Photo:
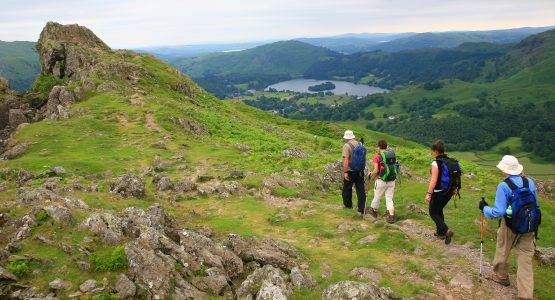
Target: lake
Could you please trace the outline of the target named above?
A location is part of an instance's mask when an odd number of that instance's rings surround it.
[[[348,82],[344,81],[326,80],[304,79],[294,79],[292,80],[285,81],[268,86],[265,90],[272,88],[276,89],[278,91],[285,91],[287,90],[295,92],[308,93],[316,93],[308,90],[309,87],[327,82],[331,82],[337,87],[330,91],[337,95],[346,94],[356,96],[364,96],[379,93],[388,92],[388,90],[376,87]]]

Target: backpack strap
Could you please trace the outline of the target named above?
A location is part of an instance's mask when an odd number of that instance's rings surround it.
[[[518,185],[517,187],[516,184],[511,180],[510,179],[508,176],[504,181],[509,187],[512,190],[518,189]],[[527,179],[525,184],[527,187],[528,183],[528,182]],[[524,177],[523,180],[524,182]]]
[[[523,183],[523,187],[525,188],[529,188],[529,182],[528,178],[527,178],[523,176],[521,176]]]

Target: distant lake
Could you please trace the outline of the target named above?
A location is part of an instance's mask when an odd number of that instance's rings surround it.
[[[278,91],[289,91],[305,93],[316,93],[308,90],[309,87],[327,82],[331,82],[337,87],[330,91],[337,95],[346,94],[356,96],[364,96],[372,94],[387,92],[388,90],[366,85],[350,83],[345,81],[325,80],[303,79],[295,79],[291,80],[285,81],[268,86],[265,90],[272,88],[276,89]]]

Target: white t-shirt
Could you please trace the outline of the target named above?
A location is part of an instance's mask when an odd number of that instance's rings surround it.
[[[438,169],[437,161],[434,160],[431,165],[432,165],[432,168],[434,168]],[[441,189],[434,189],[434,192],[440,192],[444,190]]]

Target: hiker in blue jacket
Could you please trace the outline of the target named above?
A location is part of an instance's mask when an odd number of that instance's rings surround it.
[[[518,258],[517,281],[518,299],[533,299],[533,294],[534,278],[532,266],[532,260],[535,250],[535,236],[534,232],[516,234],[507,225],[506,220],[500,220],[500,226],[497,232],[497,240],[496,251],[493,263],[493,268],[494,274],[492,279],[499,284],[506,286],[510,285],[508,274],[509,265],[508,260],[511,248],[515,248]],[[479,207],[483,212],[485,217],[492,218],[511,217],[513,211],[509,204],[509,200],[513,193],[511,188],[508,182],[504,181],[499,184],[497,188],[494,206],[490,207],[485,200],[480,201]],[[525,186],[524,180],[528,180],[528,187],[530,191],[535,197],[537,208],[539,205],[535,185],[533,180],[520,176],[523,170],[523,166],[518,161],[516,157],[509,155],[505,155],[496,167],[502,171],[505,178],[511,181],[514,186],[519,187]]]

